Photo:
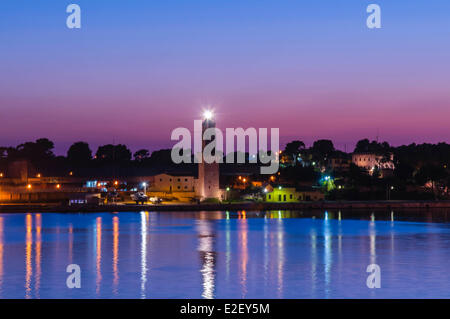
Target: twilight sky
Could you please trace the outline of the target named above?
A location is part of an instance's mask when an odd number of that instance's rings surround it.
[[[94,152],[99,144],[125,143],[134,151],[139,148],[156,149],[172,146],[171,131],[178,126],[193,129],[193,120],[198,119],[205,105],[214,105],[219,127],[280,127],[281,143],[300,138],[308,144],[319,138],[333,139],[337,148],[351,150],[359,139],[380,137],[394,145],[425,142],[450,141],[450,1],[446,0],[250,0],[39,0],[0,0],[0,146],[11,146],[45,136],[55,141],[57,154],[64,154],[72,142],[81,140],[89,142]],[[366,27],[366,6],[371,3],[380,4],[382,11],[382,29],[371,30]],[[71,3],[79,4],[82,10],[82,28],[78,30],[66,28],[66,6]]]

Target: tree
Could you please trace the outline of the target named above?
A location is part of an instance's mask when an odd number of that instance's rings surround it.
[[[356,145],[354,152],[357,153],[365,153],[369,152],[370,142],[367,138],[365,139],[359,140]]]
[[[438,181],[445,178],[447,174],[446,175],[446,170],[441,166],[430,164],[424,166],[419,169],[415,176],[415,179],[418,184],[419,185],[423,185],[431,180],[433,188]]]
[[[141,149],[134,153],[134,159],[139,162],[140,162],[148,158],[149,158],[150,155],[149,151],[145,149]]]
[[[312,154],[315,159],[316,160],[321,163],[324,164],[329,156],[333,153],[335,149],[332,141],[330,140],[318,140],[313,143],[313,145],[311,149]]]
[[[90,148],[89,147],[88,143],[84,142],[77,142],[73,144],[72,144],[69,149],[67,153],[67,158],[70,162],[75,163],[84,163],[89,162],[92,158],[92,152]]]
[[[131,159],[131,152],[126,146],[122,144],[117,145],[107,144],[109,145],[100,146],[97,151],[96,154],[96,159],[100,161],[119,162],[126,161],[130,161]]]
[[[8,151],[8,158],[12,160],[17,159],[26,159],[32,162],[39,162],[48,160],[54,157],[53,151],[54,146],[53,142],[46,138],[42,138],[32,142],[26,142],[17,146],[16,148],[10,148]]]
[[[150,159],[149,159],[152,164],[157,165],[169,165],[169,166],[174,164],[172,160],[171,153],[171,149],[164,149],[152,152]]]
[[[291,155],[298,155],[301,151],[305,149],[305,145],[304,142],[297,140],[296,140],[287,144],[285,148],[284,153]]]
[[[7,158],[8,154],[8,148],[6,147],[0,147],[0,159],[3,159]]]
[[[357,153],[372,153],[380,155],[386,155],[391,151],[391,147],[390,146],[387,142],[379,143],[375,141],[370,142],[367,138],[361,140],[357,142],[354,152]]]

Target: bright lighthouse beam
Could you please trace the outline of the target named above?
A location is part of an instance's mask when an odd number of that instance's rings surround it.
[[[203,114],[204,118],[204,119],[209,120],[211,120],[213,117],[213,112],[209,110],[206,110],[206,112],[205,110]]]

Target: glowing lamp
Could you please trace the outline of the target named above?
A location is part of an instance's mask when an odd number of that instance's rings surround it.
[[[203,115],[204,119],[209,120],[211,120],[213,117],[213,112],[209,110],[205,110],[207,111],[204,111]]]

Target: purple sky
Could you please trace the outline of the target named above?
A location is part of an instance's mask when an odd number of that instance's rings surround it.
[[[344,4],[329,0],[316,1],[229,1],[222,3],[203,0],[144,1],[86,0],[73,1],[82,7],[82,30],[68,30],[65,25],[67,2],[7,0],[0,2],[0,145],[9,146],[46,136],[55,142],[57,154],[64,154],[72,142],[81,140],[89,142],[94,152],[99,144],[125,143],[134,151],[139,148],[156,149],[172,146],[171,131],[177,127],[193,128],[193,120],[200,118],[203,107],[213,104],[219,127],[279,127],[282,144],[296,138],[308,144],[319,138],[333,139],[336,147],[351,151],[358,139],[379,137],[393,144],[450,141],[450,41],[449,2],[441,0],[410,0],[406,5],[399,1],[376,1],[382,7],[382,30],[369,30],[365,25],[367,1],[349,1]]]

